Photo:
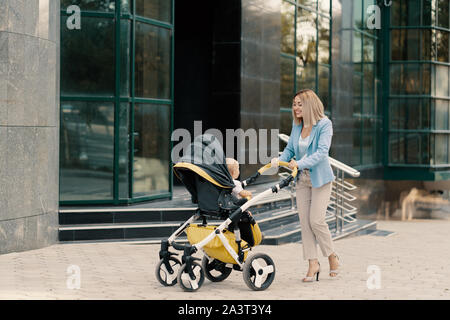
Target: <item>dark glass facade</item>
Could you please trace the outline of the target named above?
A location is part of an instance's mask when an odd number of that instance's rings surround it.
[[[203,131],[214,127],[225,134],[226,129],[277,129],[289,135],[292,123],[291,104],[294,93],[305,88],[313,89],[323,101],[326,113],[335,124],[331,156],[360,170],[363,176],[381,180],[440,180],[450,178],[450,87],[449,35],[450,27],[448,0],[397,0],[387,7],[382,0],[282,0],[278,1],[248,0],[222,2],[200,1],[197,8],[176,0],[61,0],[61,75],[60,200],[62,204],[106,203],[116,204],[170,197],[173,184],[171,170],[171,132],[177,128],[187,128],[192,134],[194,121],[202,121]],[[80,31],[66,28],[67,7],[73,4],[81,8],[82,25]],[[246,176],[254,172],[256,165],[242,165],[241,173]],[[246,155],[259,147],[253,145],[245,148]],[[370,28],[374,21],[380,23],[381,29]],[[367,9],[375,5],[381,14]]]

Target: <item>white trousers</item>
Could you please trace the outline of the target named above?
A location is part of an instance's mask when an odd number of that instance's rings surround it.
[[[296,196],[297,206],[301,227],[303,254],[304,260],[318,259],[317,245],[318,243],[324,257],[327,257],[334,252],[334,247],[328,225],[325,221],[326,210],[330,200],[332,185],[332,181],[318,188],[312,188],[309,171],[302,171],[296,186]]]

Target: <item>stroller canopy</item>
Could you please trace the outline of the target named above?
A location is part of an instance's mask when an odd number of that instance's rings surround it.
[[[192,143],[187,148],[186,153],[174,167],[174,172],[176,175],[183,183],[191,194],[198,194],[194,187],[193,175],[184,173],[187,171],[191,171],[220,188],[234,188],[234,182],[228,170],[224,153],[220,142],[212,134],[205,134],[196,137]]]

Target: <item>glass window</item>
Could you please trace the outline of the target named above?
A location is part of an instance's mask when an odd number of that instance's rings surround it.
[[[130,105],[127,103],[120,103],[119,120],[119,160],[118,158],[119,166],[119,197],[122,199],[129,199],[129,162],[130,156],[129,151],[131,147],[130,144],[130,134],[129,129],[130,119],[129,115],[130,115],[129,109]]]
[[[449,96],[449,68],[446,66],[438,65],[434,66],[434,67],[436,71],[436,78],[435,82],[436,86],[436,96],[442,97],[446,97]]]
[[[449,62],[449,32],[445,31],[436,30],[436,34],[437,54],[437,61],[442,62]]]
[[[444,134],[437,134],[433,137],[435,137],[435,143],[434,147],[435,155],[435,164],[447,164],[448,162],[448,135]]]
[[[421,33],[421,59],[424,60],[436,60],[436,43],[435,38],[436,34],[435,30],[422,30]]]
[[[114,81],[115,77],[114,30],[114,20],[101,18],[83,17],[81,30],[70,30],[66,28],[61,28],[61,95],[81,95],[85,94],[106,95],[114,95],[115,87]],[[66,17],[62,16],[62,25],[64,25]]]
[[[297,0],[297,3],[304,6],[308,7],[315,10],[317,6],[317,0]],[[323,2],[323,0],[319,0],[319,2]],[[325,0],[327,1],[329,0]]]
[[[136,0],[135,4],[136,6],[136,14],[145,17],[166,22],[171,22],[171,1],[165,0]]]
[[[375,62],[376,60],[376,55],[375,40],[372,38],[367,36],[363,36],[363,58],[364,62]]]
[[[375,163],[375,156],[376,146],[375,139],[376,133],[373,121],[372,119],[367,119],[367,118],[363,120],[363,130],[362,159],[362,164],[368,164]]]
[[[392,1],[391,14],[391,26],[416,26],[420,25],[420,21],[421,3],[419,3],[424,0],[396,0]]]
[[[354,73],[353,78],[352,86],[353,90],[353,113],[357,114],[361,114],[362,112],[362,76],[355,74]]]
[[[421,141],[422,135],[419,133],[408,133],[405,135],[406,151],[406,155],[405,153],[406,161],[404,161],[408,164],[420,164],[420,155]]]
[[[430,94],[431,86],[431,74],[430,65],[426,64],[407,64],[403,65],[399,64],[393,64],[390,66],[391,88],[391,94]]]
[[[131,65],[130,60],[130,50],[131,46],[130,39],[130,30],[131,26],[129,20],[121,20],[121,32],[120,43],[121,41],[120,48],[121,52],[120,81],[120,92],[121,96],[130,96],[130,69]]]
[[[318,29],[319,36],[319,40],[318,57],[319,62],[325,64],[330,64],[330,20],[321,16],[319,16],[319,31]]]
[[[291,134],[292,124],[293,123],[292,112],[290,111],[284,111],[284,109],[281,113],[280,120],[280,133],[287,134],[285,135],[289,135]]]
[[[281,75],[280,92],[281,92],[280,101],[282,107],[290,108],[292,104],[292,100],[294,93],[294,86],[295,63],[294,59],[284,58],[286,57],[281,57],[281,67],[280,71]]]
[[[130,13],[131,9],[130,3],[134,0],[120,0],[121,2],[121,12],[124,13]]]
[[[66,10],[69,6],[74,5],[75,5],[79,6],[82,11],[95,11],[110,12],[114,12],[115,10],[115,0],[102,0],[98,1],[88,0],[61,0],[61,8],[62,10]]]
[[[353,19],[354,27],[358,28],[362,30],[363,29],[362,6],[362,2],[364,1],[353,1]]]
[[[154,194],[158,194],[169,191],[170,137],[170,125],[171,117],[169,105],[135,104],[134,113],[134,154],[133,175],[134,179],[133,188],[133,194],[135,197],[148,196]]]
[[[393,60],[419,60],[420,45],[419,30],[417,29],[399,29],[397,30],[392,30],[391,33],[392,59]]]
[[[62,101],[61,106],[60,147],[60,197],[61,201],[80,200],[105,200],[113,198],[114,136],[114,107],[113,103]]]
[[[423,6],[422,21],[422,25],[424,26],[428,26],[435,25],[436,23],[436,19],[435,4],[435,0],[423,0]]]
[[[328,109],[329,101],[329,80],[330,72],[329,67],[327,67],[319,65],[318,70],[319,75],[318,86],[318,95],[322,102],[325,109],[326,110]]]
[[[359,72],[363,71],[362,70],[361,61],[362,63],[362,34],[359,32],[354,31],[356,32],[353,32],[353,50],[352,59],[354,66],[354,71]]]
[[[330,4],[330,0],[320,0],[318,3],[319,8],[319,12],[323,13],[327,15],[331,15],[331,11],[330,13],[331,8]]]
[[[438,5],[437,6],[437,25],[440,27],[447,28],[448,30],[449,26],[449,1],[447,0],[437,0]]]
[[[352,159],[352,163],[349,165],[353,166],[360,165],[361,163],[361,139],[361,118],[357,117],[353,119],[353,127],[352,134],[353,138]]]
[[[444,100],[439,99],[435,100],[435,129],[438,130],[448,130],[449,128],[448,118],[449,118],[448,100]]]
[[[353,0],[333,0],[333,7],[335,7],[335,5],[341,6],[342,8],[342,12],[341,16],[342,22],[342,29],[351,29],[353,25],[352,12],[353,4]],[[337,4],[334,2],[338,2]]]
[[[316,66],[315,64],[313,65],[309,65],[306,67],[297,67],[297,91],[305,89],[310,89],[314,91],[316,91]]]
[[[301,66],[308,67],[316,63],[316,51],[317,33],[316,14],[304,9],[300,8],[298,9],[297,24],[297,56],[299,57]]]
[[[282,34],[281,49],[282,52],[291,54],[295,55],[295,5],[289,3],[285,1],[282,1],[281,10],[281,30]]]
[[[171,31],[167,29],[158,27],[144,23],[136,22],[135,77],[135,94],[137,97],[156,98],[169,99],[171,94],[170,82],[171,72]]]

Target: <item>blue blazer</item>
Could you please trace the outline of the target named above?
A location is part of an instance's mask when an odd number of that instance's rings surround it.
[[[306,168],[310,170],[311,183],[314,188],[317,188],[335,179],[334,174],[329,162],[329,151],[333,133],[332,122],[326,117],[319,120],[312,128],[310,135],[309,145],[307,149],[307,153],[304,159],[297,161],[299,171]],[[287,145],[278,160],[288,162],[295,156],[297,160],[300,158],[298,145],[302,128],[302,122],[299,126],[293,123],[291,134]]]

